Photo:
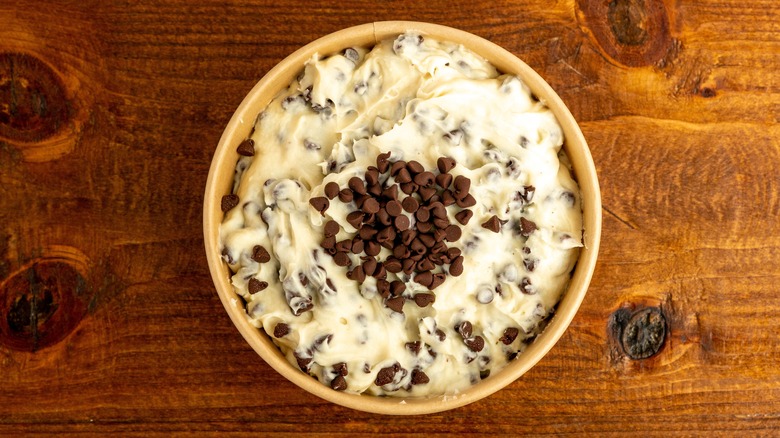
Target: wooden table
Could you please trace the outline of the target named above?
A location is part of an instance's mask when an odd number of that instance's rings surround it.
[[[642,435],[780,434],[780,142],[780,5],[777,1],[691,0],[437,1],[339,2],[282,0],[275,2],[182,1],[137,2],[1,0],[0,5],[0,436],[33,433],[151,434],[251,432],[259,436],[443,433]],[[223,128],[249,88],[278,61],[310,40],[344,27],[388,18],[429,21],[457,27],[492,40],[525,60],[555,88],[580,122],[599,170],[605,216],[601,255],[588,296],[565,336],[534,369],[499,393],[456,411],[414,418],[385,417],[344,409],[311,396],[280,377],[256,355],[232,326],[212,286],[202,244],[201,203],[209,162]],[[648,358],[630,358],[622,342],[642,311],[667,331],[659,352]]]

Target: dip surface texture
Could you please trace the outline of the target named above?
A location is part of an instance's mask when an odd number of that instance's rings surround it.
[[[223,198],[224,220],[220,229],[220,251],[234,273],[231,284],[246,303],[247,318],[271,337],[291,363],[337,390],[399,397],[454,394],[506,366],[541,330],[565,289],[582,244],[582,211],[579,191],[561,147],[565,139],[555,117],[516,76],[499,74],[490,64],[464,47],[408,33],[370,48],[349,48],[340,54],[310,59],[299,77],[260,113],[250,140],[240,146],[233,193]],[[419,251],[437,262],[397,268],[411,258],[400,243],[411,234],[426,244]],[[380,222],[386,222],[391,241],[367,256],[372,241],[375,250]],[[423,172],[450,174],[440,186],[427,185],[416,177]],[[355,179],[396,193],[361,195]],[[399,162],[418,162],[424,171],[398,171]],[[364,212],[378,208],[393,212],[390,218]],[[388,160],[387,168],[375,171],[380,154]],[[458,201],[446,202],[448,190]],[[437,243],[440,249],[437,256],[430,248]],[[429,243],[422,235],[438,237]],[[332,242],[343,242],[337,251]],[[425,272],[439,276],[432,281]]]

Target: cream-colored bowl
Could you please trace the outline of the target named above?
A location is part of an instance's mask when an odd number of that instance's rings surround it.
[[[596,262],[601,230],[601,201],[596,171],[586,142],[576,122],[560,98],[540,76],[511,53],[486,40],[466,32],[443,26],[418,22],[390,21],[365,24],[345,29],[323,37],[297,50],[269,71],[247,95],[230,120],[217,146],[209,172],[204,199],[204,226],[205,248],[212,277],[218,294],[231,319],[245,339],[265,361],[287,379],[310,393],[340,405],[369,412],[400,415],[432,413],[460,407],[486,397],[515,381],[539,361],[555,344],[569,325],[585,296]],[[381,397],[337,392],[313,379],[288,362],[266,333],[248,323],[242,302],[234,292],[230,282],[231,271],[223,261],[219,249],[219,226],[223,218],[220,202],[223,195],[230,193],[238,156],[235,148],[249,135],[256,117],[282,88],[287,87],[302,69],[305,62],[315,53],[326,54],[335,53],[352,46],[372,46],[380,41],[408,31],[413,30],[436,39],[459,43],[484,57],[503,72],[517,75],[527,84],[535,95],[546,102],[562,126],[565,137],[564,147],[572,163],[575,176],[581,189],[584,218],[584,248],[581,252],[569,286],[546,328],[527,349],[503,369],[457,395],[410,398]]]

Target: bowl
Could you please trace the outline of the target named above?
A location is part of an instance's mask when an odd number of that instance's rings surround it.
[[[541,360],[560,338],[574,317],[587,291],[596,263],[601,231],[601,202],[596,170],[586,142],[575,120],[561,99],[539,75],[510,52],[478,36],[446,26],[420,22],[390,21],[364,24],[344,29],[320,38],[297,50],[274,67],[251,89],[228,123],[215,151],[208,175],[204,200],[204,239],[209,268],[217,292],[232,321],[250,346],[274,369],[291,382],[312,394],[336,404],[358,410],[382,414],[405,415],[433,413],[456,408],[487,397],[515,381]],[[242,300],[235,294],[230,282],[231,273],[219,250],[219,226],[223,217],[219,200],[231,191],[236,163],[239,157],[236,151],[237,145],[250,134],[256,117],[282,88],[287,86],[298,74],[306,61],[316,53],[325,54],[335,53],[352,46],[373,46],[378,42],[413,29],[424,36],[461,44],[485,58],[502,72],[518,75],[539,99],[545,101],[559,121],[565,136],[564,148],[572,164],[574,176],[580,187],[583,210],[584,247],[581,251],[569,285],[543,332],[513,361],[497,373],[457,394],[412,398],[384,397],[338,392],[313,379],[288,362],[266,333],[247,322]]]

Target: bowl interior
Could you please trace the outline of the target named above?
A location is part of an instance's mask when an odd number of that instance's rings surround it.
[[[208,176],[204,201],[204,236],[206,253],[213,281],[221,300],[231,319],[248,343],[273,368],[295,384],[309,392],[329,401],[358,410],[387,414],[420,414],[438,412],[462,406],[487,396],[513,382],[539,361],[559,339],[573,318],[586,293],[596,263],[601,231],[601,199],[595,167],[584,137],[568,109],[548,84],[535,72],[511,53],[488,41],[466,32],[444,26],[418,22],[392,21],[365,24],[345,29],[323,37],[299,49],[271,69],[248,94],[229,122],[216,149]],[[484,57],[502,72],[516,74],[526,83],[535,95],[546,102],[561,124],[565,137],[564,147],[570,159],[582,196],[585,246],[581,252],[569,286],[545,329],[527,349],[503,369],[457,395],[408,398],[378,397],[337,392],[314,380],[289,363],[265,333],[248,322],[241,299],[235,294],[231,285],[229,268],[222,260],[218,248],[218,232],[223,216],[220,206],[221,197],[230,192],[238,155],[236,146],[250,134],[256,117],[279,91],[293,80],[307,60],[316,53],[331,54],[352,46],[374,46],[377,42],[410,30],[417,31],[424,35],[461,44]]]

